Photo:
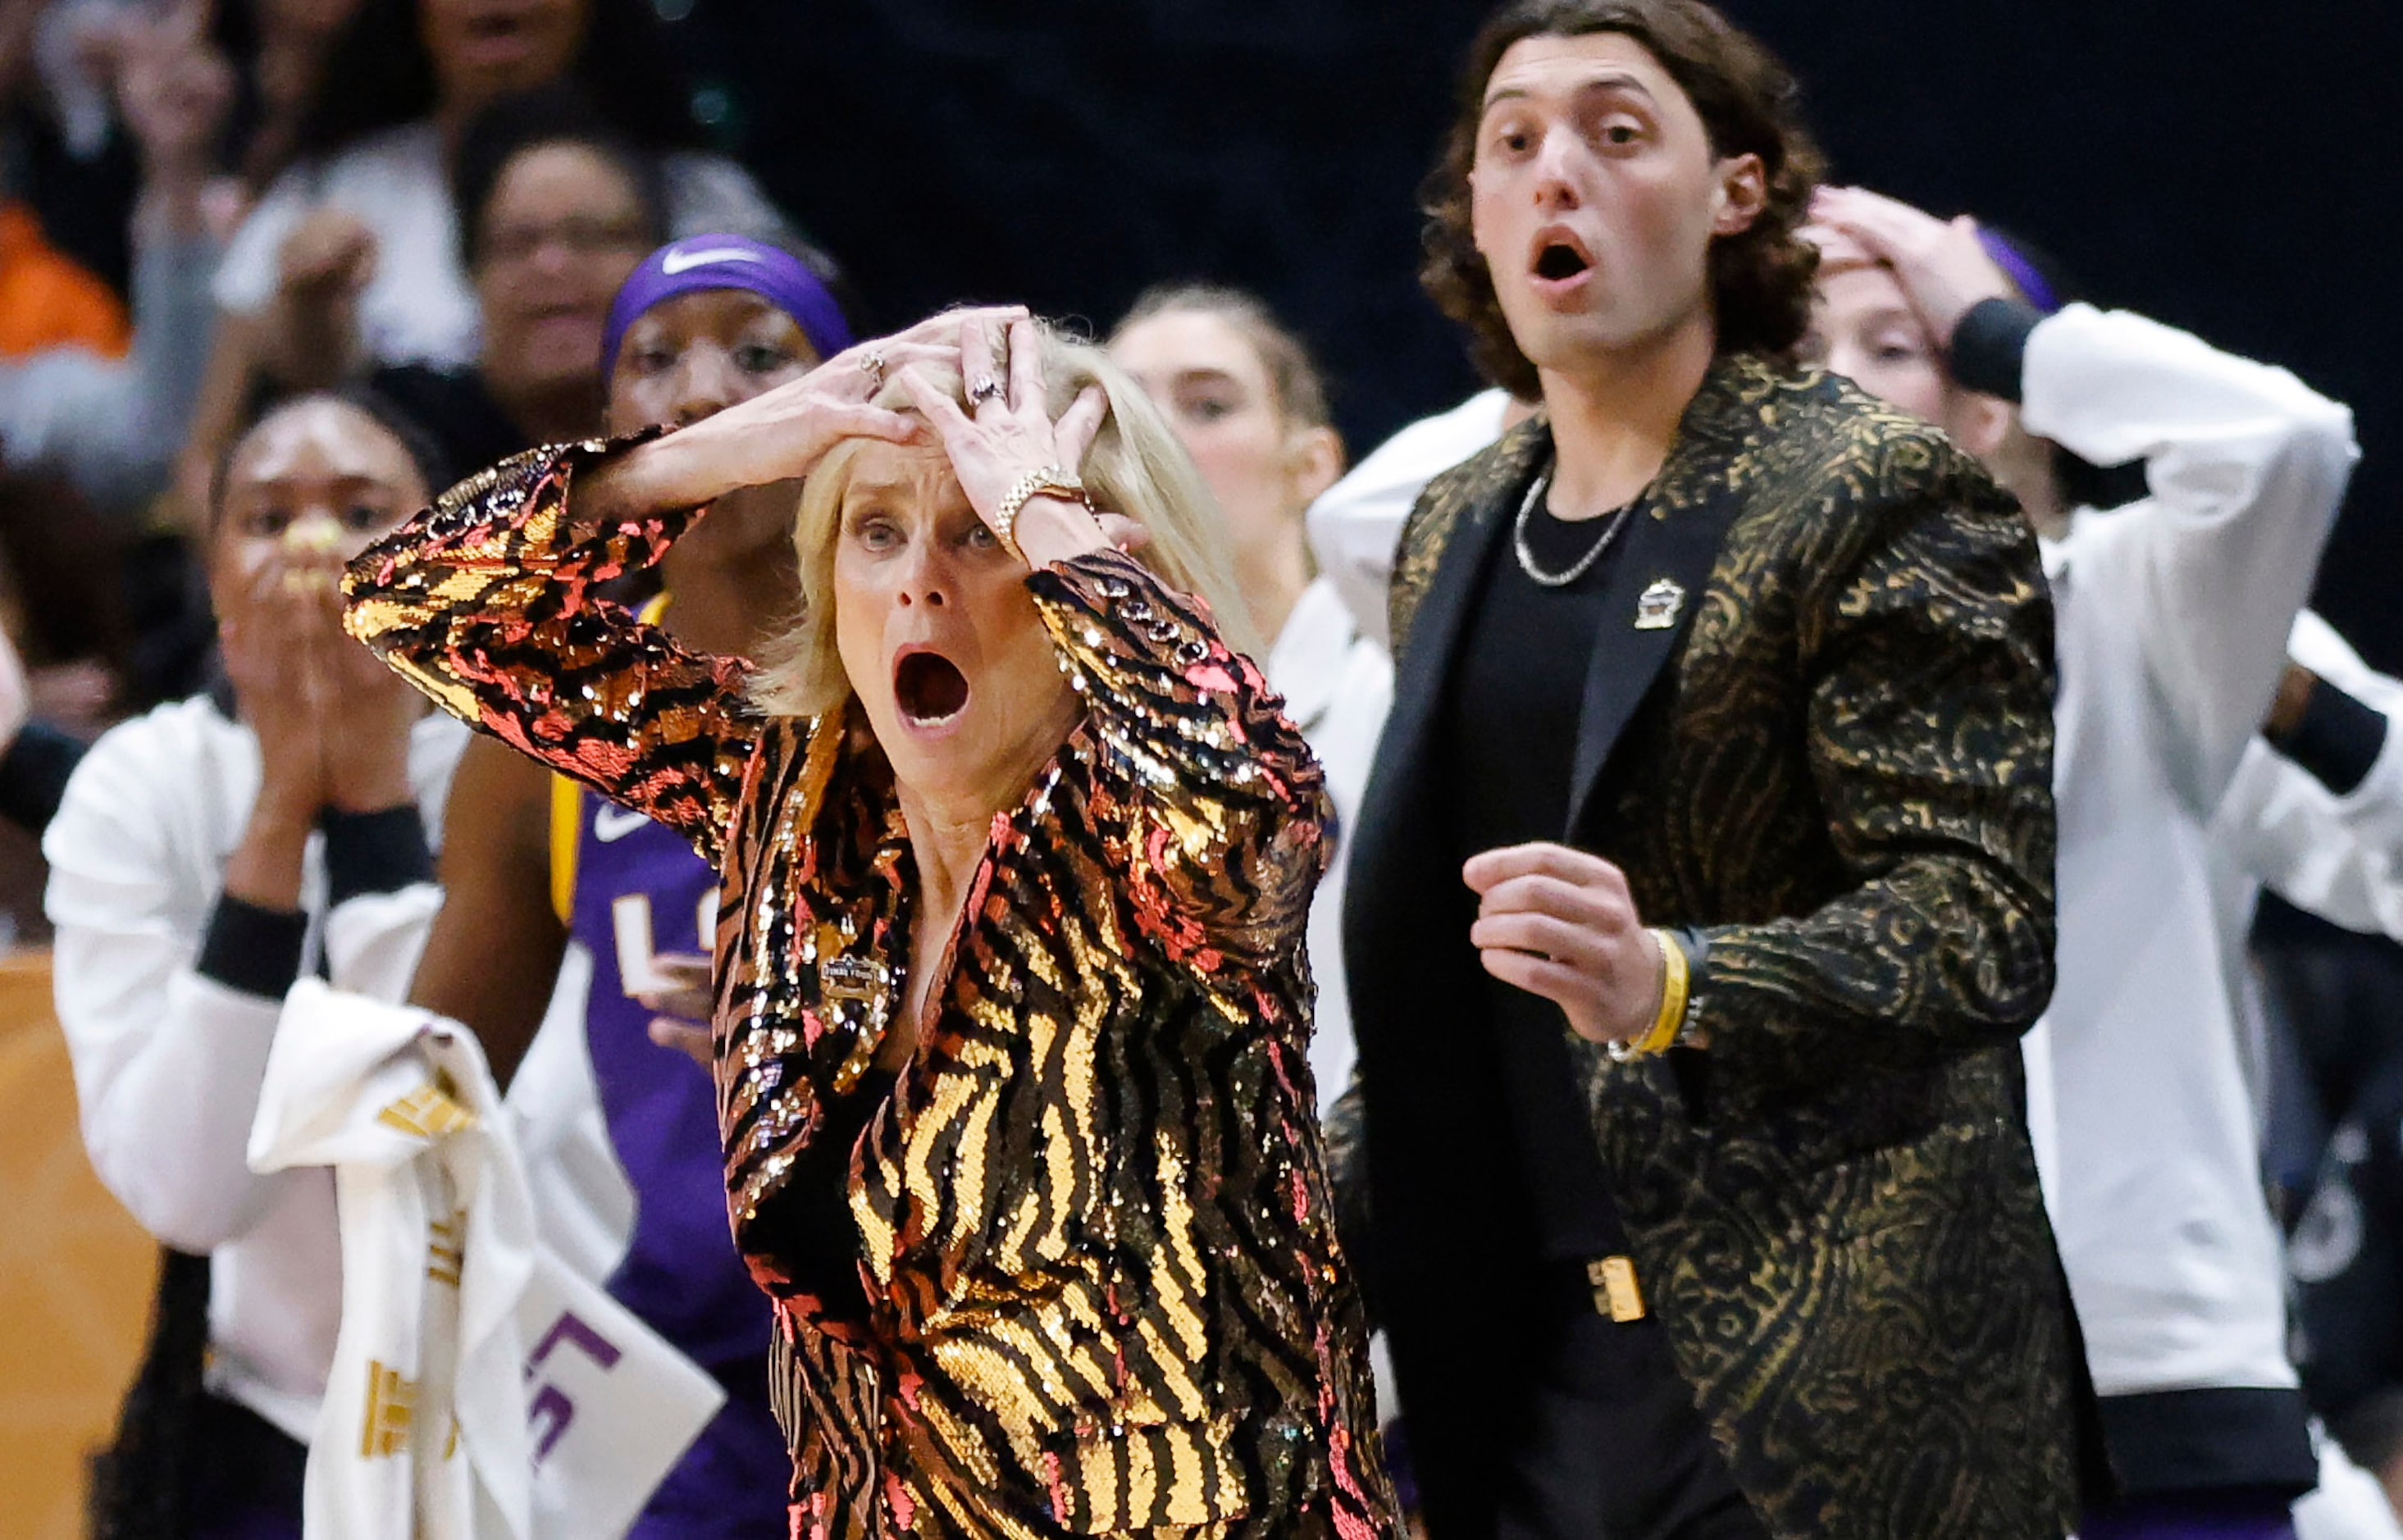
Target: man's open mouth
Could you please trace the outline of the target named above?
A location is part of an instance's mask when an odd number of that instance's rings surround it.
[[[929,649],[908,652],[896,662],[894,678],[896,705],[904,716],[915,724],[929,725],[951,719],[965,707],[970,688],[963,672],[948,659]]]
[[[1564,242],[1551,242],[1544,244],[1538,252],[1533,269],[1537,277],[1549,281],[1562,281],[1575,278],[1589,270],[1591,264],[1588,257],[1575,246]]]

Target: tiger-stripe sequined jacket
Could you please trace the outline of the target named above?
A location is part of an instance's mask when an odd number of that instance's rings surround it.
[[[854,706],[843,720],[766,717],[748,705],[743,661],[691,654],[602,595],[601,586],[660,559],[691,512],[591,529],[570,515],[571,481],[608,445],[528,453],[472,479],[351,567],[349,628],[448,710],[613,798],[676,827],[724,876],[715,952],[715,1063],[734,1238],[778,1310],[772,1391],[792,1448],[795,1536],[1148,1534],[1371,1537],[1394,1533],[1394,1502],[1378,1445],[1360,1301],[1337,1243],[1306,1052],[1312,987],[1301,936],[1327,840],[1321,772],[1252,663],[1221,642],[1205,612],[1112,549],[1030,574],[1029,590],[1088,714],[1013,812],[996,816],[917,1049],[852,1150],[847,1196],[868,1316],[831,1309],[803,1284],[779,1198],[825,1118],[825,1095],[854,1085],[907,991],[910,851],[886,766]]]

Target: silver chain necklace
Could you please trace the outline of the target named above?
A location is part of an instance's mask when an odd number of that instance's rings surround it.
[[[1528,524],[1538,503],[1549,489],[1550,472],[1540,474],[1530,489],[1516,517],[1513,534],[1514,551],[1519,564],[1527,578],[1547,589],[1563,588],[1577,581],[1590,570],[1619,534],[1640,498],[1622,506],[1613,514],[1593,547],[1565,571],[1556,574],[1544,571],[1538,564],[1527,540]]]

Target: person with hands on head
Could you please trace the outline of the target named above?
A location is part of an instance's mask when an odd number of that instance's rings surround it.
[[[224,685],[111,729],[77,767],[45,839],[58,1011],[72,1057],[86,1146],[102,1182],[168,1249],[151,1357],[129,1399],[116,1451],[104,1460],[94,1505],[109,1533],[299,1535],[302,1470],[340,1325],[340,1243],[330,1171],[253,1173],[244,1157],[284,995],[304,973],[322,972],[337,988],[397,1000],[435,900],[429,847],[463,734],[342,633],[339,583],[343,562],[424,505],[437,478],[412,449],[415,436],[371,401],[312,395],[274,408],[238,440],[220,475],[208,535],[209,579],[223,634]]]
[[[1966,217],[1948,221],[1861,188],[1828,188],[1813,202],[1813,237],[1823,252],[1813,353],[1875,393],[1943,426],[2017,494],[2039,535],[2058,618],[2059,986],[2028,1047],[2028,1112],[2111,1451],[2126,1491],[2080,1519],[2087,1536],[2178,1536],[2226,1524],[2264,1535],[2312,1532],[2311,1506],[2291,1508],[2322,1470],[2288,1348],[2280,1233],[2263,1196],[2243,937],[2264,880],[2323,910],[2346,890],[2392,890],[2394,850],[2358,849],[2346,815],[2376,821],[2378,794],[2354,798],[2388,738],[2382,714],[2298,670],[2298,658],[2357,682],[2366,670],[2304,605],[2356,454],[2350,414],[2280,368],[2233,356],[2146,317],[2064,301],[2053,274],[2009,240]],[[2096,468],[2132,462],[2144,475],[2122,489]]]
[[[791,1465],[768,1400],[769,1308],[729,1236],[709,1034],[708,971],[718,898],[717,874],[677,832],[620,808],[495,738],[478,737],[465,751],[452,790],[440,877],[445,893],[411,989],[411,1001],[474,1029],[504,1084],[515,1081],[520,1100],[555,1094],[543,1061],[525,1058],[549,1011],[570,1011],[590,1067],[611,1153],[634,1205],[631,1229],[606,1226],[609,1292],[726,1387],[728,1403],[651,1497],[632,1533],[640,1540],[782,1533]],[[732,235],[705,235],[663,246],[640,262],[603,309],[592,349],[608,383],[608,429],[619,435],[691,424],[805,375],[853,340],[841,312],[814,274],[785,252]],[[798,487],[772,483],[729,492],[659,562],[662,590],[640,613],[684,646],[705,652],[754,656],[786,627],[800,600],[789,530]],[[614,1214],[613,1193],[578,1192],[585,1212]],[[571,946],[590,958],[589,986],[567,962]]]
[[[1542,1537],[2059,1537],[2076,1516],[2077,1403],[2069,1310],[2021,1117],[2018,1041],[2051,989],[2050,617],[2035,539],[1991,478],[1932,428],[1792,362],[1810,315],[1813,251],[1799,236],[1818,163],[1786,73],[1760,46],[1700,0],[1515,0],[1479,34],[1427,201],[1425,282],[1497,386],[1541,408],[1483,452],[1431,480],[1403,529],[1390,592],[1396,692],[1354,839],[1344,929],[1360,1081],[1329,1120],[1359,1257],[1387,1339],[1429,1533]]]
[[[714,950],[714,1058],[734,1238],[774,1307],[771,1390],[792,1452],[791,1533],[854,1537],[907,1526],[951,1533],[1317,1535],[1392,1533],[1358,1299],[1337,1247],[1307,1062],[1306,912],[1327,843],[1322,777],[1250,660],[1223,544],[1192,466],[1133,382],[1015,310],[946,315],[836,355],[800,378],[660,436],[528,453],[465,484],[351,567],[349,626],[450,711],[684,837],[722,873]],[[757,663],[693,650],[602,597],[595,586],[658,561],[721,498],[799,479],[799,618]]]

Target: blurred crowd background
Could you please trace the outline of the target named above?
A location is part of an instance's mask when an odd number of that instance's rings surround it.
[[[1019,301],[1104,332],[1144,289],[1182,279],[1230,284],[1260,294],[1316,353],[1353,455],[1477,388],[1459,337],[1419,293],[1417,201],[1483,0],[0,0],[0,601],[37,718],[80,737],[206,682],[210,624],[191,548],[210,457],[262,394],[365,369],[416,404],[464,474],[506,419],[530,430],[559,394],[539,368],[541,313],[525,318],[515,360],[479,356],[509,338],[456,308],[508,285],[512,265],[624,247],[619,274],[663,234],[742,226],[837,268],[863,335],[965,300]],[[2354,409],[2365,455],[2324,566],[2316,604],[2381,669],[2403,673],[2403,524],[2388,509],[2403,490],[2403,377],[2392,361],[2403,316],[2387,229],[2393,71],[2403,60],[2403,8],[2349,3],[2275,8],[2204,0],[2171,11],[2047,0],[1729,0],[1726,8],[1794,65],[1836,180],[1872,187],[1944,214],[1971,209],[2049,252],[2087,292],[2286,367]],[[2268,901],[2256,956],[2294,1032],[2265,1173],[2312,1257],[2330,1219],[2310,1206],[2348,1116],[2403,1060],[2403,952],[2283,909]],[[542,86],[534,132],[666,154],[664,204],[525,215],[464,208],[465,268],[405,212],[421,196],[448,212],[466,173],[410,160],[416,144],[512,143],[499,96]],[[2370,1465],[2402,1444],[2403,1277],[2350,1268],[2301,1278],[2300,1355],[2320,1410],[2354,1429]],[[148,1278],[128,1280],[129,1326],[62,1307],[62,1279],[90,1275],[80,1218],[0,1239],[0,1315],[69,1321],[60,1352],[129,1354]],[[0,828],[0,929],[21,949],[42,944],[40,853],[29,835]],[[31,1132],[10,1145],[0,1200],[25,1214],[75,1192]],[[397,224],[385,232],[309,219],[325,189],[347,174],[378,182]],[[2396,1265],[2395,1192],[2355,1183],[2354,1251]],[[7,993],[7,1074],[33,1075],[20,1023],[42,1016],[42,991]],[[12,1387],[0,1396],[0,1445],[53,1413]],[[173,376],[162,399],[127,399],[132,375]],[[26,422],[67,448],[34,452]]]

